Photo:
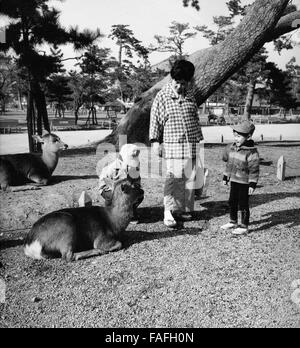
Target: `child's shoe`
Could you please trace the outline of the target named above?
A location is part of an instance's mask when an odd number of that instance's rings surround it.
[[[234,228],[236,229],[232,230],[232,234],[235,235],[244,235],[248,233],[248,228],[246,227],[237,227],[239,228]]]
[[[221,229],[226,230],[234,229],[238,227],[237,223],[230,222],[226,224],[222,226],[221,225]]]

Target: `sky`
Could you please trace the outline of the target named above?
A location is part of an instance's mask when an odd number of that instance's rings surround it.
[[[52,4],[61,9],[61,22],[64,26],[77,25],[81,29],[87,28],[92,29],[99,28],[106,38],[99,40],[100,47],[106,47],[111,48],[113,56],[117,56],[117,46],[112,40],[107,38],[111,30],[112,25],[117,24],[125,24],[129,25],[135,35],[146,47],[151,43],[155,43],[154,35],[161,35],[168,36],[169,32],[169,27],[172,21],[176,21],[182,23],[189,23],[191,28],[197,25],[207,25],[212,28],[213,22],[213,16],[227,15],[226,0],[212,0],[208,1],[200,0],[201,9],[199,12],[190,7],[186,8],[182,6],[182,0],[66,0],[62,3],[54,0]],[[284,68],[286,63],[294,56],[300,66],[300,47],[284,52],[280,55],[273,50],[273,45],[268,43],[267,47],[269,51],[271,60],[278,64],[280,68]],[[202,38],[200,32],[197,38],[188,40],[185,45],[185,49],[186,53],[190,54],[198,50],[209,46],[208,40]],[[152,53],[149,58],[151,64],[155,64],[169,57],[169,53]],[[70,56],[74,56],[73,50],[69,47],[64,49],[66,57]],[[292,36],[300,43],[300,30]],[[253,2],[253,0],[242,0],[242,4],[248,4]],[[67,61],[67,68],[71,68],[74,61]],[[294,0],[294,3],[300,7],[300,0]]]
[[[112,25],[119,24],[124,24],[129,25],[135,36],[146,48],[150,43],[155,43],[154,36],[159,35],[168,36],[169,32],[169,27],[172,21],[176,21],[182,23],[189,23],[191,28],[197,25],[206,25],[211,29],[213,22],[213,16],[228,15],[226,4],[227,0],[199,0],[201,9],[199,12],[190,7],[186,8],[182,6],[182,0],[66,0],[62,1],[54,0],[50,4],[61,10],[61,15],[60,20],[62,25],[66,27],[77,25],[81,30],[87,28],[92,30],[99,28],[101,32],[107,37],[102,39],[98,42],[100,47],[104,47],[111,48],[113,56],[117,57],[117,46],[112,40],[107,38],[111,30]],[[286,63],[294,56],[297,58],[297,62],[300,66],[300,46],[290,51],[284,52],[280,55],[274,52],[272,44],[267,44],[270,54],[270,59],[279,65],[280,68],[284,68]],[[196,38],[188,40],[185,45],[185,50],[188,55],[198,50],[209,46],[208,40],[202,38],[200,32]],[[169,57],[169,53],[152,53],[149,58],[151,64],[155,64]],[[62,49],[65,54],[65,58],[74,57],[73,49],[69,46]],[[300,43],[300,29],[292,36]],[[74,61],[66,61],[66,69],[72,69]],[[253,0],[242,0],[243,4],[253,3]],[[300,7],[300,0],[294,0],[294,3]]]

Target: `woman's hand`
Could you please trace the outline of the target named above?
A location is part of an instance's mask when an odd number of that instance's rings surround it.
[[[255,188],[251,187],[249,187],[249,194],[250,196],[253,195],[253,194],[255,190]]]
[[[158,157],[162,157],[162,150],[161,146],[159,142],[153,142],[152,145],[152,151],[154,155]]]

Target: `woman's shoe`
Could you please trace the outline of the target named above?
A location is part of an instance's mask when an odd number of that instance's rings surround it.
[[[164,219],[164,225],[170,228],[176,228],[177,226],[177,222],[173,219]]]

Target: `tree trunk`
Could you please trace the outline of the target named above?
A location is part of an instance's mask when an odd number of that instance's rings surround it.
[[[6,106],[5,95],[2,99],[1,97],[0,103],[1,115],[3,112],[3,115],[6,111]]]
[[[44,129],[50,133],[50,126],[48,117],[46,101],[45,94],[40,85],[37,81],[34,85],[34,89],[35,103],[37,110],[37,119],[41,121],[38,122],[41,122],[44,127]],[[42,128],[37,131],[41,131],[41,133],[37,133],[42,136]]]
[[[79,111],[80,107],[84,104],[76,103],[74,107],[75,121],[75,125],[79,124],[78,123],[79,115]]]
[[[256,80],[249,81],[247,94],[246,101],[244,111],[244,119],[249,120],[251,119],[251,114],[254,97],[256,82]]]
[[[18,87],[18,98],[19,110],[22,110],[23,111],[22,97],[20,89]]]
[[[94,124],[94,125],[98,125],[97,115],[97,111],[94,105],[93,108],[93,116],[94,122],[93,120]]]
[[[245,64],[250,60],[255,53],[259,51],[266,42],[269,41],[275,27],[289,2],[289,0],[256,0],[249,10],[244,18],[237,28],[221,43],[215,46],[197,52],[191,55],[189,59],[196,67],[194,93],[197,102],[200,106],[211,95],[229,78]],[[138,142],[149,143],[148,135],[150,119],[150,111],[153,100],[159,90],[170,80],[170,75],[155,85],[141,96],[141,100],[135,104],[123,118],[115,131],[103,141],[117,144],[120,135],[126,135],[128,143]]]
[[[41,152],[41,147],[39,143],[36,149],[31,136],[37,132],[41,136],[43,132],[43,125],[44,129],[50,132],[50,128],[47,111],[45,95],[43,91],[40,86],[39,82],[35,81],[32,77],[29,86],[28,98],[27,115],[27,120],[28,132],[29,146],[30,152],[36,152],[34,151]]]
[[[28,134],[29,148],[29,152],[34,152],[34,144],[32,136],[34,133],[34,109],[33,96],[30,88],[28,92],[27,103],[27,124]]]

